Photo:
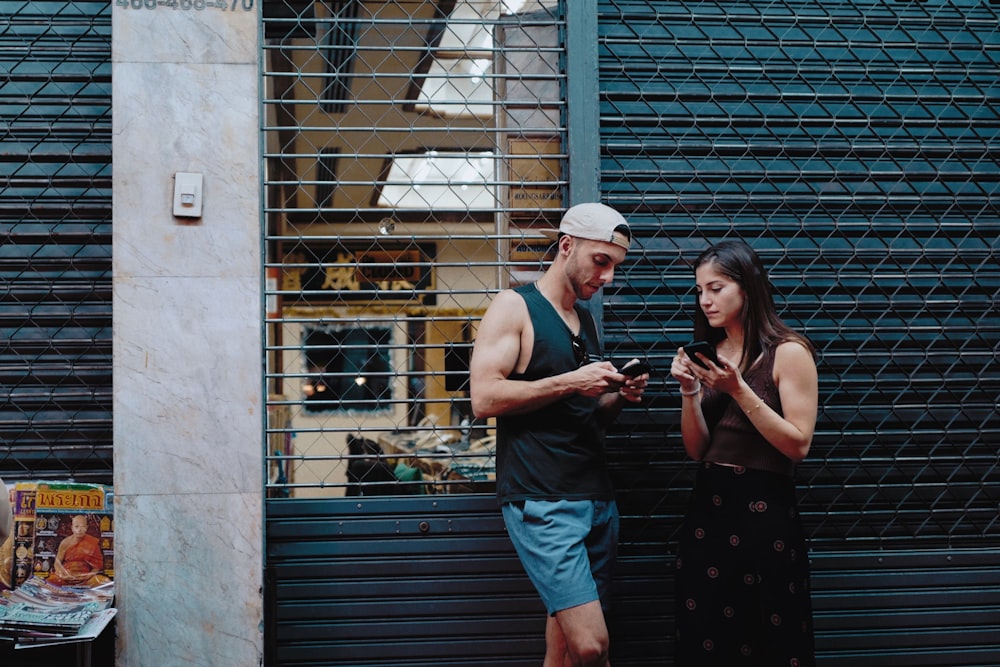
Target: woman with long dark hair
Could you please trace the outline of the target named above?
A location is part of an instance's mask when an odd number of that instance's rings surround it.
[[[676,575],[677,664],[684,667],[727,666],[803,667],[815,665],[807,547],[801,526],[793,478],[795,467],[809,453],[818,411],[818,382],[814,348],[808,340],[785,324],[776,313],[769,277],[756,253],[742,241],[723,241],[705,250],[694,263],[697,297],[694,338],[708,342],[718,358],[679,350],[670,371],[680,384],[682,441],[688,456],[701,463],[680,537]]]

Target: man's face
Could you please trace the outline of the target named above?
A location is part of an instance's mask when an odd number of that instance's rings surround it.
[[[606,284],[613,280],[615,267],[624,261],[626,254],[625,249],[615,244],[572,237],[568,237],[570,245],[566,268],[566,272],[578,299],[588,300]]]
[[[72,523],[72,531],[74,535],[81,536],[87,532],[87,523],[84,517],[77,516],[73,518]]]

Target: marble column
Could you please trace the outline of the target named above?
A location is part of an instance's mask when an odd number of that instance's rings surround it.
[[[131,0],[113,3],[113,198],[114,482],[116,497],[117,666],[251,666],[263,663],[262,565],[263,439],[261,252],[258,69],[258,3],[193,1],[170,3]],[[203,176],[203,212],[197,219],[173,216],[174,176],[179,171]]]

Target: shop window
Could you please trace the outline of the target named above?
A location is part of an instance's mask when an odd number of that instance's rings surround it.
[[[392,159],[386,182],[379,195],[378,206],[390,208],[410,208],[440,210],[491,210],[497,206],[497,200],[490,183],[494,182],[495,154],[487,151],[464,153],[431,150],[424,153]]]
[[[493,118],[496,97],[496,81],[493,69],[496,50],[494,32],[496,25],[503,17],[517,14],[523,7],[536,5],[525,0],[457,0],[447,14],[447,21],[436,22],[431,25],[425,42],[429,45],[427,57],[417,66],[418,73],[423,73],[418,85],[411,93],[417,110],[443,116]]]
[[[443,21],[432,21],[425,39],[427,51],[416,68],[413,86],[407,95],[413,104],[406,109],[445,118],[468,118],[493,119],[500,95],[501,79],[494,70],[498,49],[494,35],[501,24],[525,9],[544,7],[547,3],[541,0],[459,0],[452,3]],[[491,151],[465,153],[429,150],[423,153],[392,158],[377,202],[379,207],[442,210],[494,210],[498,205],[496,175],[496,153]]]
[[[303,340],[307,375],[302,387],[307,412],[341,411],[350,412],[371,412],[390,409],[391,405],[390,360],[391,330],[387,327],[323,327],[305,330]]]

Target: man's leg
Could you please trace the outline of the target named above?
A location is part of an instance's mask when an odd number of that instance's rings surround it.
[[[507,503],[503,504],[503,515],[509,534],[524,568],[549,611],[560,610],[547,617],[545,667],[608,667],[609,637],[600,600],[600,592],[595,577],[593,561],[597,563],[598,577],[605,588],[610,581],[609,567],[612,562],[616,544],[617,514],[611,502],[611,510],[601,510],[601,523],[607,523],[607,529],[592,530],[595,522],[594,501],[537,501],[527,500],[523,504]],[[584,544],[592,536],[594,544]]]
[[[565,639],[559,626],[558,622],[554,616],[547,616],[545,636],[546,642],[546,650],[543,663],[543,667],[564,667],[564,663],[566,654],[566,648]]]
[[[546,654],[543,667],[610,667],[609,658],[609,636],[600,602],[596,600],[560,611],[547,619],[546,632]]]

